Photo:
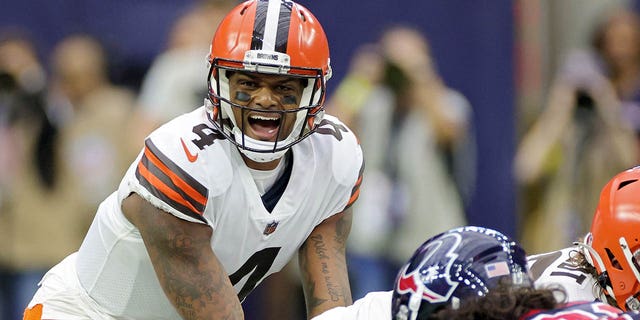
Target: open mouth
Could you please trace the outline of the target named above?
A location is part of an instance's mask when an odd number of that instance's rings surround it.
[[[273,114],[253,114],[248,117],[248,123],[254,137],[253,138],[263,141],[276,141],[279,128],[281,121],[281,115]]]

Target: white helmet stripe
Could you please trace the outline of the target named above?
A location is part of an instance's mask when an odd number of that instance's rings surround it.
[[[273,1],[269,1],[267,12],[264,34],[263,43],[263,50],[271,51],[275,51],[275,47],[278,28],[278,24],[280,15],[281,1],[275,1],[271,0]]]

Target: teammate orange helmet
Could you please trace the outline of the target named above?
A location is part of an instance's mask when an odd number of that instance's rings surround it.
[[[605,290],[605,294],[616,300],[619,307],[628,310],[640,310],[640,303],[638,299],[640,295],[640,167],[636,167],[620,173],[610,180],[602,190],[597,208],[594,215],[590,232],[585,239],[586,246],[591,255],[586,255],[588,259],[596,268],[599,274],[598,281]]]
[[[208,77],[209,101],[208,105],[212,122],[222,134],[253,160],[263,162],[278,158],[290,147],[315,131],[324,114],[324,103],[326,91],[326,83],[331,76],[331,71],[328,42],[323,28],[311,12],[299,4],[286,0],[249,0],[235,7],[222,21],[213,37],[209,57],[210,69]],[[296,109],[280,111],[283,119],[286,113],[295,113],[296,117],[293,129],[289,134],[278,132],[276,142],[257,141],[245,135],[233,115],[233,108],[239,108],[243,111],[262,112],[266,111],[232,103],[230,99],[227,71],[255,72],[269,74],[284,75],[306,79],[302,96]]]

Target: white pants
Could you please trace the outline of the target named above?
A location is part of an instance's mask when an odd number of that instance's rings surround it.
[[[43,308],[42,319],[46,319],[55,320],[59,319],[78,320],[105,319],[111,320],[115,318],[103,312],[99,311],[100,307],[89,297],[81,286],[76,275],[76,259],[77,253],[72,253],[58,264],[48,271],[40,282],[39,288],[27,308],[31,308],[37,304],[42,304]]]

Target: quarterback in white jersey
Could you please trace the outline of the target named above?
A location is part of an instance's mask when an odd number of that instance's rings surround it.
[[[250,0],[234,8],[221,23],[212,42],[209,76],[209,97],[204,106],[168,122],[149,135],[142,151],[126,173],[118,189],[102,203],[80,249],[48,272],[25,313],[25,319],[242,319],[241,301],[267,276],[279,271],[297,252],[309,318],[331,308],[348,305],[351,301],[345,258],[345,246],[351,223],[350,207],[358,197],[363,167],[362,151],[354,134],[335,117],[324,115],[323,104],[326,82],[330,75],[328,44],[320,25],[310,12],[300,5],[284,0]]]
[[[618,173],[603,188],[594,215],[590,232],[585,236],[584,241],[575,243],[575,246],[553,252],[531,256],[527,259],[537,288],[560,285],[566,293],[566,301],[591,301],[598,300],[627,311],[640,310],[640,228],[640,170],[640,166]]]

